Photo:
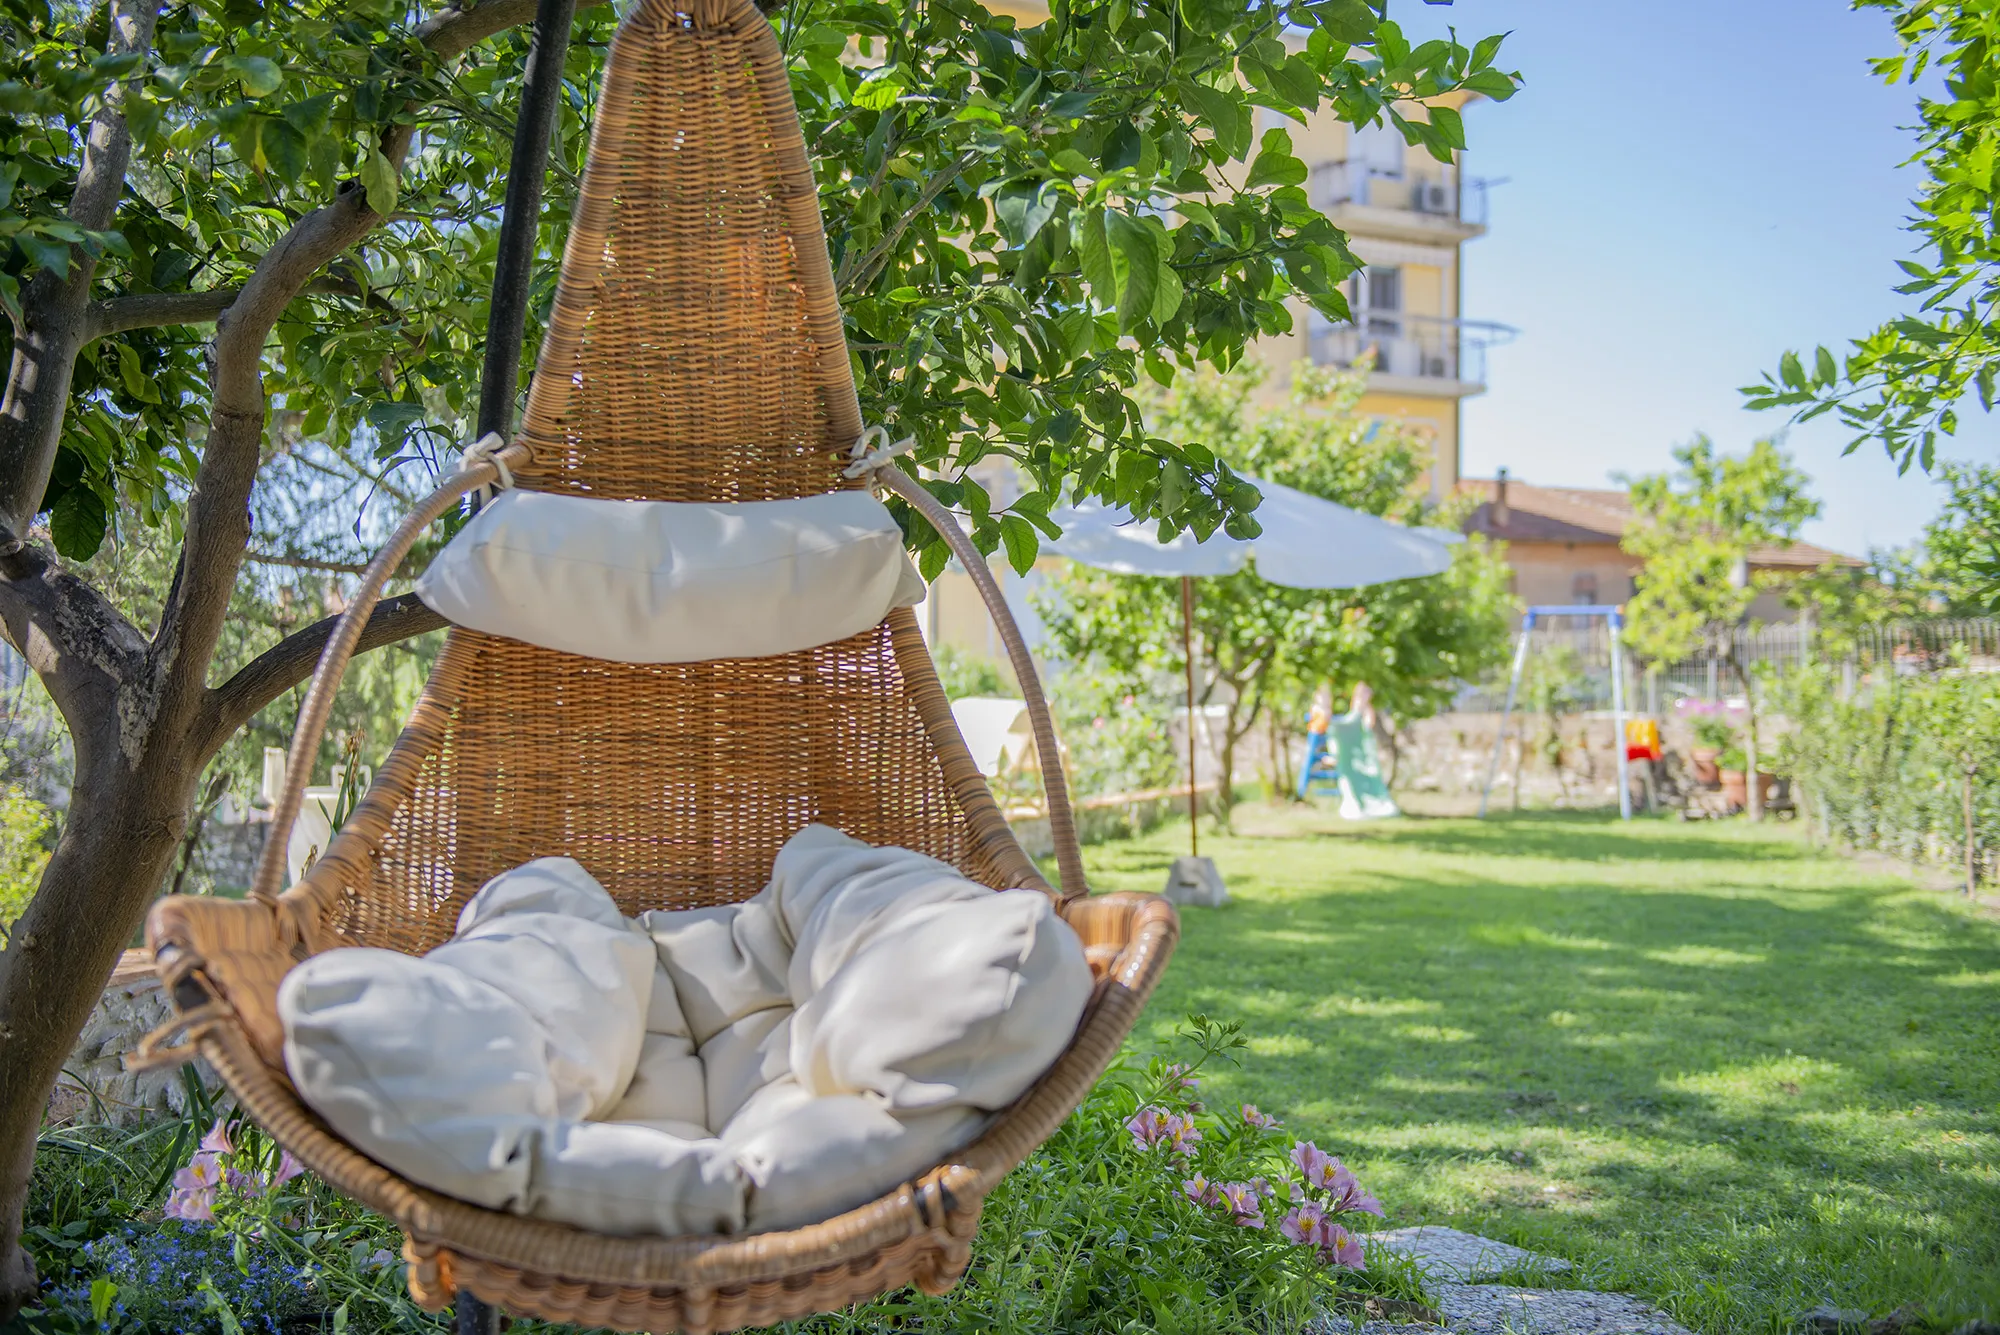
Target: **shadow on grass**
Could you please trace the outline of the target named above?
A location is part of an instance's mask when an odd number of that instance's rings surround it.
[[[1223,910],[1187,910],[1183,943],[1147,1019],[1157,1035],[1190,1010],[1242,1021],[1253,1042],[1240,1069],[1214,1081],[1216,1094],[1256,1102],[1368,1168],[1403,1219],[1456,1217],[1529,1237],[1555,1234],[1574,1258],[1610,1266],[1714,1329],[1775,1329],[1804,1307],[1843,1294],[1860,1305],[1929,1299],[1944,1313],[2000,1309],[2000,1034],[2000,927],[1790,840],[1754,832],[1525,812],[1485,822],[1415,819],[1299,837],[1207,840],[1237,899]],[[1098,879],[1152,889],[1176,843],[1167,837],[1092,851]]]

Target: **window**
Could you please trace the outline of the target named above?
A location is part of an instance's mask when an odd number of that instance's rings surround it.
[[[1369,175],[1396,180],[1403,179],[1406,145],[1401,133],[1384,116],[1384,124],[1357,126],[1351,133],[1349,158]]]
[[[1599,587],[1596,573],[1591,571],[1582,571],[1574,576],[1572,587],[1572,603],[1579,605],[1597,605]]]

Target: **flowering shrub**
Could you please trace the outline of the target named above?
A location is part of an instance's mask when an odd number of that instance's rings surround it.
[[[83,1280],[55,1289],[52,1305],[93,1319],[83,1329],[144,1332],[190,1332],[228,1328],[218,1320],[217,1304],[226,1308],[244,1335],[282,1335],[289,1325],[316,1314],[324,1306],[317,1275],[311,1265],[289,1257],[272,1243],[248,1243],[238,1248],[239,1239],[223,1230],[171,1220],[156,1227],[134,1224],[84,1245],[77,1257]]]
[[[907,1290],[790,1328],[799,1335],[876,1335],[889,1329],[968,1335],[1061,1331],[1066,1335],[1301,1329],[1328,1305],[1363,1293],[1405,1299],[1424,1296],[1413,1270],[1379,1262],[1366,1268],[1355,1217],[1381,1210],[1337,1159],[1310,1142],[1288,1143],[1275,1120],[1249,1105],[1212,1115],[1199,1100],[1204,1071],[1245,1044],[1237,1029],[1195,1017],[1182,1030],[1184,1062],[1122,1060],[1061,1129],[989,1197],[967,1277],[950,1295],[935,1297]],[[29,1238],[46,1283],[43,1305],[23,1315],[18,1329],[37,1335],[300,1335],[306,1332],[444,1332],[451,1316],[425,1313],[407,1297],[393,1225],[329,1191],[246,1122],[218,1122],[195,1085],[189,1122],[130,1132],[66,1132],[44,1137],[31,1198]],[[523,1320],[513,1335],[552,1335],[569,1329]]]
[[[1188,1096],[1200,1083],[1191,1066],[1172,1064],[1163,1067],[1154,1082],[1163,1102],[1144,1105],[1124,1123],[1138,1151],[1164,1151],[1188,1161],[1193,1174],[1180,1182],[1181,1193],[1196,1205],[1216,1210],[1237,1227],[1263,1231],[1267,1226],[1266,1207],[1283,1212],[1276,1232],[1286,1241],[1309,1251],[1322,1266],[1365,1270],[1363,1243],[1341,1220],[1361,1212],[1380,1217],[1384,1211],[1344,1164],[1309,1141],[1293,1141],[1287,1161],[1277,1162],[1271,1147],[1280,1123],[1250,1104],[1241,1105],[1236,1120],[1216,1119],[1219,1134],[1211,1143],[1199,1123],[1203,1105]],[[1216,1169],[1269,1164],[1279,1175],[1276,1185],[1263,1173],[1236,1180],[1213,1180],[1201,1170],[1203,1142],[1211,1144]]]

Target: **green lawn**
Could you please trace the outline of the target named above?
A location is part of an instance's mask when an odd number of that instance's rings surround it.
[[[1215,1101],[1252,1100],[1345,1157],[1388,1205],[1390,1223],[1447,1222],[1574,1259],[1583,1283],[1644,1294],[1700,1332],[1778,1331],[1820,1301],[1883,1311],[1916,1302],[1942,1330],[1971,1315],[2000,1316],[2000,923],[1942,895],[1811,850],[1791,829],[1527,813],[1488,821],[1412,819],[1352,827],[1323,812],[1249,810],[1232,838],[1204,839],[1236,897],[1222,910],[1185,910],[1183,943],[1141,1029],[1163,1039],[1192,1010],[1242,1022],[1253,1041],[1241,1068],[1207,1084]],[[1087,850],[1096,889],[1158,889],[1185,824]]]

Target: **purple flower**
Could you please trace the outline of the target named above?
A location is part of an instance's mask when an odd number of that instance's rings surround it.
[[[1316,1185],[1319,1179],[1328,1174],[1334,1159],[1309,1141],[1299,1141],[1294,1144],[1291,1154],[1291,1160],[1308,1186]]]
[[[282,1153],[270,1186],[274,1189],[300,1176],[306,1171],[304,1165],[287,1149]]]
[[[1197,1088],[1200,1083],[1199,1079],[1191,1074],[1191,1069],[1185,1063],[1172,1063],[1164,1070],[1167,1079],[1181,1088]]]
[[[228,1134],[226,1120],[219,1117],[199,1144],[199,1150],[210,1154],[226,1156],[234,1154],[234,1148]]]
[[[1216,1190],[1220,1193],[1223,1204],[1230,1214],[1233,1222],[1242,1227],[1262,1229],[1267,1225],[1262,1210],[1262,1200],[1252,1183],[1216,1183]]]
[[[1163,1129],[1170,1142],[1172,1151],[1183,1156],[1192,1156],[1194,1146],[1203,1140],[1203,1134],[1191,1118],[1170,1114],[1164,1120]]]
[[[1183,1193],[1194,1203],[1205,1206],[1213,1206],[1220,1203],[1220,1198],[1217,1188],[1202,1175],[1198,1173],[1182,1183]]]
[[[1365,1269],[1365,1255],[1361,1239],[1328,1219],[1320,1225],[1319,1251],[1323,1263],[1359,1271]]]
[[[1325,1211],[1317,1202],[1306,1201],[1290,1210],[1280,1221],[1279,1231],[1282,1236],[1297,1244],[1316,1247],[1318,1243],[1319,1229],[1325,1218]]]
[[[1244,1122],[1251,1127],[1259,1130],[1275,1128],[1279,1125],[1278,1119],[1260,1112],[1254,1104],[1244,1103],[1241,1107],[1241,1115]]]
[[[169,1196],[163,1212],[167,1218],[193,1223],[207,1223],[213,1220],[213,1191],[194,1191],[177,1187]]]
[[[1165,1109],[1153,1104],[1142,1108],[1123,1124],[1133,1137],[1136,1147],[1142,1149],[1151,1149],[1169,1135],[1168,1123],[1170,1116]]]
[[[1268,1179],[1260,1175],[1252,1178],[1249,1184],[1256,1192],[1260,1198],[1269,1199],[1276,1194],[1276,1189]]]

